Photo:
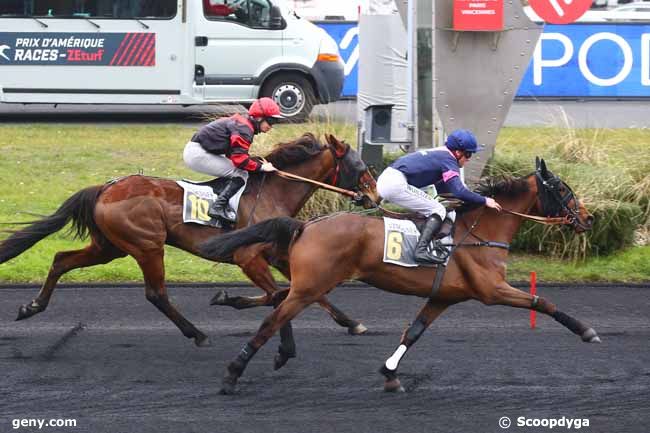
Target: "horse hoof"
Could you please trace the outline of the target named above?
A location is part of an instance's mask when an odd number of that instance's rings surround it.
[[[363,325],[364,324],[359,323],[358,324],[352,327],[348,328],[348,333],[351,335],[361,335],[367,332],[368,328]]]
[[[274,370],[276,371],[283,367],[287,363],[290,358],[284,355],[280,354],[276,354],[274,358]]]
[[[581,337],[584,342],[593,343],[600,343],[602,342],[593,328],[589,328],[583,333]]]
[[[202,334],[194,338],[194,342],[197,347],[210,347],[211,343],[208,336]]]
[[[16,319],[14,320],[18,321],[26,319],[40,312],[41,310],[33,307],[32,305],[22,305],[19,309],[18,315]]]
[[[228,295],[226,291],[222,290],[219,290],[215,295],[210,302],[210,305],[226,305],[227,299],[228,299]]]
[[[223,379],[222,383],[222,387],[219,392],[220,395],[234,395],[236,392],[236,387],[237,379],[231,378],[232,377],[227,377]]]
[[[234,395],[236,392],[234,387],[231,388],[231,387],[222,386],[222,387],[219,392],[220,395]]]
[[[386,392],[399,393],[405,392],[405,390],[398,379],[394,379],[392,380],[386,381],[384,385],[384,391]]]

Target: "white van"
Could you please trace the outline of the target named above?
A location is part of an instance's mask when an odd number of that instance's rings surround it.
[[[314,104],[335,101],[340,97],[344,79],[343,66],[336,43],[325,31],[292,13],[280,0],[0,0],[0,103],[138,104],[171,104],[186,105],[216,103],[248,103],[261,96],[273,97],[288,117],[298,120],[306,118]]]

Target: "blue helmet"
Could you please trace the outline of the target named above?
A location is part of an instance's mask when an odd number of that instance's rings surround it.
[[[458,129],[449,134],[447,138],[445,143],[446,147],[450,150],[455,150],[466,151],[474,153],[479,151],[477,140],[473,133],[471,131],[464,129]]]

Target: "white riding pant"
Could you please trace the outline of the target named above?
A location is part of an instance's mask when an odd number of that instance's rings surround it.
[[[197,172],[217,177],[225,177],[230,178],[235,177],[239,177],[245,180],[248,178],[248,171],[235,167],[231,160],[224,155],[218,155],[207,152],[199,143],[190,141],[185,146],[183,154],[183,158],[186,165],[191,169]]]
[[[447,214],[444,206],[435,199],[421,190],[408,184],[405,175],[398,170],[388,167],[382,173],[377,180],[377,191],[382,197],[390,202],[400,206],[419,213],[427,217],[436,214],[443,220]]]

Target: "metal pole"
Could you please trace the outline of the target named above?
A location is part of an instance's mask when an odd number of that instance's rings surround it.
[[[414,47],[415,41],[414,33],[415,7],[415,0],[408,0],[407,19],[407,36],[408,40],[407,49],[407,75],[408,79],[407,86],[407,126],[409,133],[409,138],[412,143],[410,146],[406,146],[410,152],[417,147],[415,134],[413,133],[413,129],[415,126],[415,117],[414,112],[415,98],[414,85],[415,87],[414,66],[416,59]]]
[[[432,72],[433,26],[433,4],[432,0],[421,0],[417,2],[416,11],[417,17],[417,96],[418,112],[417,121],[417,139],[414,147],[431,147],[433,143],[433,112],[432,108],[433,104],[432,85],[433,76]]]

